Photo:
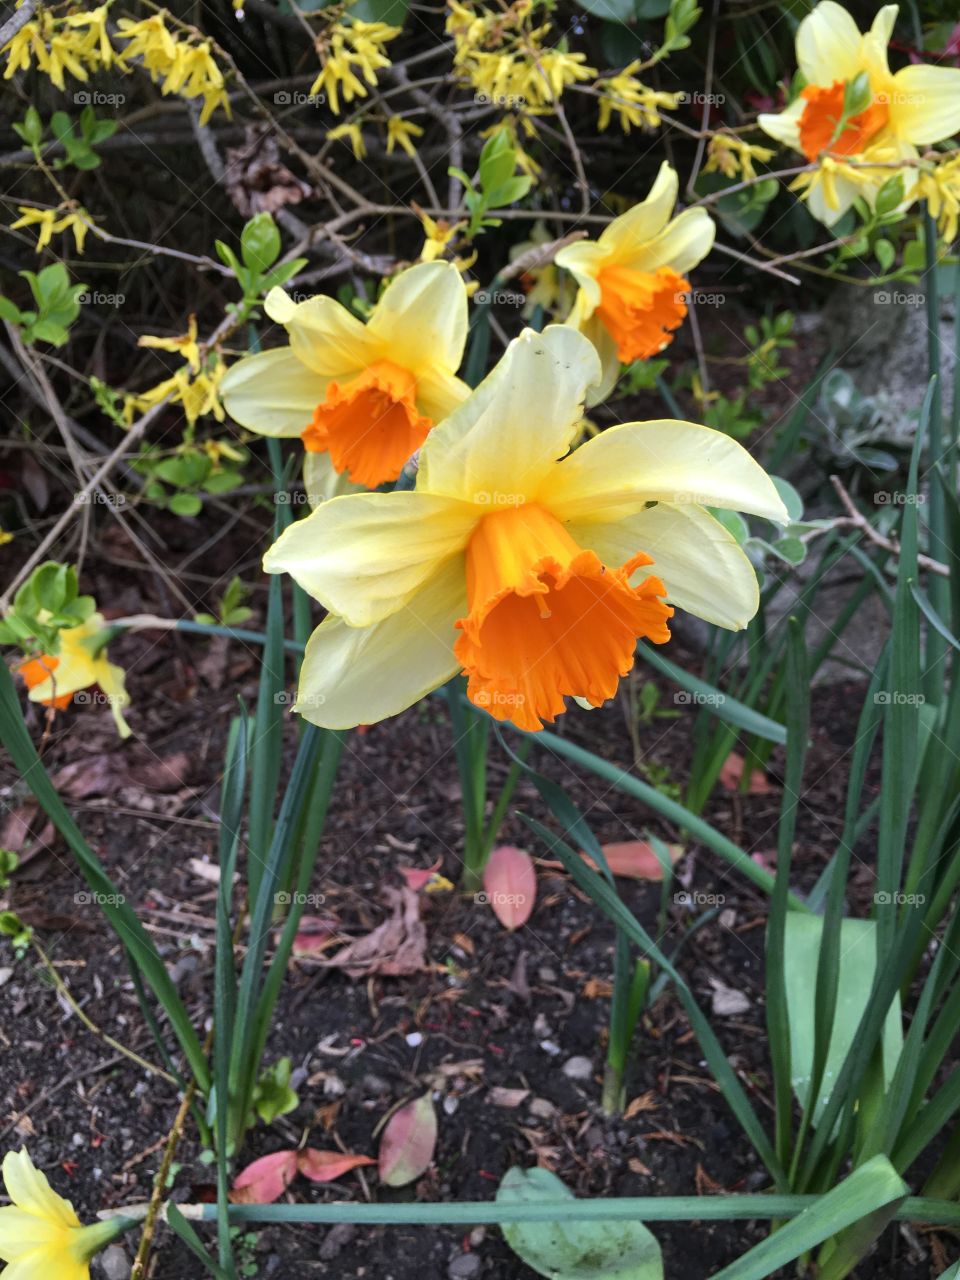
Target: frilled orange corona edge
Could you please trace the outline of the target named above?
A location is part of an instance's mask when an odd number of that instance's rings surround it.
[[[602,298],[596,312],[616,343],[618,357],[622,364],[654,356],[664,349],[672,339],[672,334],[681,324],[687,313],[686,295],[690,288],[688,281],[672,268],[660,267],[654,272],[643,272],[621,266],[611,266],[601,269],[598,278]]]
[[[471,536],[465,557],[469,614],[459,621],[455,653],[468,677],[468,697],[499,720],[509,720],[522,730],[535,731],[564,711],[564,697],[578,696],[597,706],[615,695],[619,678],[631,670],[637,638],[645,637],[662,644],[670,638],[667,622],[674,611],[659,598],[666,593],[662,582],[652,575],[634,587],[629,580],[636,569],[653,561],[641,551],[617,569],[605,566],[594,552],[581,549],[558,519],[537,503],[527,503],[486,515]]]
[[[34,659],[27,660],[18,667],[18,672],[23,679],[27,689],[31,690],[51,677],[59,664],[59,660],[56,656],[44,655]],[[51,706],[61,710],[70,705],[73,697],[72,692],[44,700],[43,705]]]
[[[304,448],[311,452],[328,452],[336,472],[347,472],[353,482],[371,489],[398,478],[406,461],[424,442],[432,424],[430,419],[419,414],[415,402],[416,380],[410,372],[387,360],[379,360],[342,386],[333,380],[328,384],[325,401],[315,409],[313,422],[302,433]]]
[[[824,151],[835,156],[850,156],[862,153],[870,141],[886,126],[889,116],[888,105],[877,98],[861,113],[848,119],[842,131],[836,136],[842,118],[845,90],[844,81],[835,81],[829,88],[809,84],[800,93],[806,104],[799,125],[800,143],[804,156],[813,163]]]

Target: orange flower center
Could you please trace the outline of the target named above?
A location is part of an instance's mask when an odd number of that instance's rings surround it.
[[[824,152],[834,155],[845,156],[857,155],[865,149],[870,140],[886,126],[889,115],[887,104],[877,98],[861,113],[848,119],[841,132],[837,132],[842,118],[845,86],[843,81],[836,81],[828,88],[810,85],[803,89],[801,95],[806,104],[799,123],[801,149],[808,161],[814,161]]]
[[[671,268],[662,267],[651,273],[642,272],[621,266],[612,265],[601,269],[597,278],[601,289],[601,300],[597,313],[617,344],[619,360],[623,363],[650,358],[664,349],[672,339],[672,332],[680,326],[688,311],[685,296],[690,287],[687,280]]]
[[[18,670],[28,690],[31,690],[51,677],[59,664],[59,658],[51,655],[42,655],[37,658],[28,660],[19,665]],[[44,700],[42,705],[52,706],[58,709],[63,709],[70,705],[73,695],[69,693]]]
[[[405,463],[425,440],[432,423],[418,412],[415,401],[416,380],[410,372],[387,360],[377,360],[356,377],[341,385],[334,381],[329,382],[324,402],[316,408],[312,422],[302,433],[303,446],[310,452],[329,452],[334,468],[340,473],[347,471],[352,481],[371,489],[398,478]]]
[[[469,614],[455,624],[460,631],[454,650],[468,677],[468,697],[499,720],[510,720],[521,729],[534,732],[563,712],[566,696],[581,696],[596,706],[615,695],[619,678],[631,669],[637,638],[645,636],[660,644],[670,639],[667,621],[674,611],[658,598],[666,592],[661,580],[650,575],[634,587],[629,580],[636,569],[653,561],[641,551],[617,569],[605,566],[594,552],[581,549],[560,521],[537,503],[527,503],[485,515],[473,532],[465,554]]]

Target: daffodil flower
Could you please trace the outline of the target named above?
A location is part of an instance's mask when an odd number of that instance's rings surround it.
[[[682,421],[631,423],[606,430],[571,453],[587,388],[601,376],[594,346],[569,326],[550,326],[542,335],[526,329],[467,401],[433,429],[421,450],[415,490],[336,497],[290,527],[265,554],[267,572],[286,572],[330,611],[306,646],[296,710],[321,727],[344,728],[393,716],[461,671],[468,676],[468,697],[495,717],[534,732],[563,711],[565,696],[580,697],[595,707],[611,697],[633,662],[637,637],[666,642],[674,606],[733,630],[744,627],[758,607],[757,574],[736,541],[705,507],[736,509],[784,523],[788,516],[771,480],[743,448],[725,434]]]
[[[229,369],[219,390],[229,414],[243,426],[267,436],[301,437],[306,451],[304,482],[312,501],[333,492],[341,477],[368,489],[397,479],[406,461],[423,443],[432,425],[447,416],[470,392],[455,375],[461,361],[468,328],[466,287],[454,265],[439,261],[418,264],[399,274],[387,287],[365,325],[332,297],[320,295],[297,304],[278,287],[270,291],[263,307],[271,319],[286,327],[290,345],[244,358]]]
[[[859,194],[870,196],[896,171],[890,163],[917,159],[918,149],[951,137],[960,129],[960,68],[912,64],[892,74],[888,64],[888,47],[898,12],[897,4],[880,8],[868,33],[861,33],[852,16],[835,0],[824,0],[799,24],[796,39],[797,63],[806,85],[792,103],[780,114],[760,114],[758,122],[768,135],[814,162],[835,161],[829,181],[807,184],[807,198],[811,214],[828,226],[839,220]],[[857,180],[849,165],[839,169],[836,162],[853,159],[887,165],[873,172],[868,180]],[[865,95],[856,114],[844,116],[846,90],[860,79]],[[909,187],[909,165],[904,176]]]
[[[665,161],[647,198],[609,224],[596,242],[581,242],[564,247],[556,256],[556,263],[572,273],[579,287],[575,303],[566,323],[577,328],[594,343],[602,362],[603,378],[590,397],[593,404],[605,398],[616,383],[620,364],[655,356],[667,346],[688,312],[686,298],[690,287],[685,275],[709,254],[716,229],[706,210],[692,207],[671,219],[679,188],[677,172]]]
[[[55,655],[44,655],[21,665],[19,670],[28,688],[30,701],[60,708],[67,706],[76,692],[97,685],[106,698],[121,738],[129,737],[131,731],[123,716],[123,710],[131,702],[125,687],[125,674],[122,668],[109,662],[106,655],[106,647],[110,633],[101,614],[95,613],[79,626],[62,630],[59,634],[59,652]]]
[[[4,1184],[13,1205],[0,1208],[0,1260],[8,1264],[1,1273],[10,1280],[89,1280],[91,1258],[131,1224],[119,1218],[83,1227],[71,1203],[53,1190],[44,1174],[35,1167],[25,1149],[18,1153],[8,1152],[4,1158],[2,1168]]]

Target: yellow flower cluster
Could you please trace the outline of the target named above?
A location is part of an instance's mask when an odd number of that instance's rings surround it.
[[[631,127],[649,130],[658,128],[661,123],[661,110],[675,110],[685,96],[681,93],[673,93],[650,89],[637,79],[634,73],[641,65],[637,59],[615,76],[600,80],[597,85],[600,95],[598,126],[601,132],[606,130],[614,113],[618,113],[623,131],[629,134]]]
[[[127,42],[124,52],[124,58],[140,57],[144,67],[164,95],[173,94],[190,99],[203,99],[200,124],[205,124],[216,108],[221,106],[229,118],[230,110],[222,73],[212,56],[210,42],[206,40],[193,41],[176,37],[166,28],[163,12],[139,22],[124,17],[118,20],[119,38]]]
[[[108,31],[109,2],[89,11],[70,11],[58,17],[45,7],[29,20],[3,49],[7,56],[4,78],[9,79],[18,71],[28,71],[35,61],[39,70],[48,76],[55,87],[64,91],[66,73],[85,83],[91,72],[115,68],[125,73],[131,72],[130,60],[137,58],[163,94],[175,94],[186,99],[202,99],[201,123],[205,123],[218,106],[231,115],[222,73],[213,58],[209,40],[172,34],[165,25],[165,14],[158,13],[140,22],[120,17],[115,34]]]
[[[127,393],[123,403],[123,419],[128,426],[137,416],[169,396],[172,403],[182,404],[188,423],[192,426],[201,416],[212,414],[217,421],[223,421],[225,416],[219,393],[219,387],[227,368],[218,354],[204,362],[198,338],[196,318],[191,315],[187,334],[171,338],[149,335],[142,335],[137,342],[140,347],[167,351],[182,356],[186,363],[169,378],[141,393]]]
[[[84,210],[71,210],[68,206],[62,205],[55,209],[46,209],[28,205],[18,205],[18,211],[22,216],[10,225],[11,230],[34,226],[38,229],[38,238],[35,248],[39,254],[50,242],[54,234],[59,234],[68,230],[72,231],[78,254],[83,253],[86,235],[90,229],[90,215]]]
[[[926,199],[931,217],[937,220],[939,232],[948,246],[956,240],[960,226],[960,151],[952,151],[932,167],[922,167],[918,172],[916,186],[910,195],[911,199]]]
[[[332,112],[339,115],[341,108],[341,95],[344,102],[351,102],[354,98],[367,96],[369,88],[377,85],[377,71],[391,65],[390,58],[386,55],[384,46],[399,34],[402,28],[390,26],[384,23],[356,20],[348,23],[337,22],[328,33],[318,38],[317,47],[323,68],[314,81],[310,91],[311,95],[324,94]]]
[[[533,26],[534,0],[518,0],[504,12],[473,8],[471,4],[451,0],[446,29],[455,42],[454,66],[472,85],[479,101],[534,112],[548,110],[571,84],[596,77],[596,69],[586,66],[586,55],[544,45],[554,26],[549,22]]]
[[[116,65],[125,70],[122,60],[112,46],[106,28],[108,8],[106,4],[87,12],[71,12],[59,18],[44,7],[21,28],[3,50],[8,56],[3,78],[10,79],[19,70],[29,70],[35,59],[38,69],[48,76],[55,87],[65,90],[65,72],[82,82],[88,81],[89,72]]]
[[[717,133],[709,141],[707,151],[708,158],[703,170],[704,173],[717,172],[728,178],[734,178],[742,174],[743,179],[753,181],[756,177],[754,162],[766,163],[772,159],[775,153],[773,149],[751,144],[733,134],[725,133]]]

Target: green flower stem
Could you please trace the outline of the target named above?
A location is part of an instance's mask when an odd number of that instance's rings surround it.
[[[470,1201],[431,1204],[361,1203],[230,1205],[230,1222],[293,1223],[376,1225],[478,1225],[516,1222],[583,1221],[701,1221],[790,1219],[816,1204],[820,1197],[813,1195],[735,1195],[710,1196],[613,1198],[519,1204],[498,1204],[493,1201]],[[960,1228],[960,1203],[910,1196],[894,1214],[896,1220]],[[216,1204],[178,1206],[187,1218],[213,1222],[218,1214]]]

